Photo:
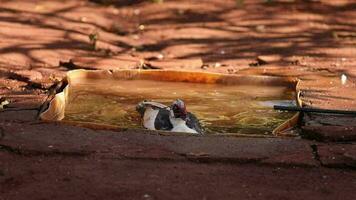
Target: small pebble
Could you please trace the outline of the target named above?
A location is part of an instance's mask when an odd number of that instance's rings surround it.
[[[205,64],[201,66],[201,69],[205,69],[204,70],[208,68],[209,66]]]
[[[142,25],[138,25],[140,26],[138,27],[140,31],[143,31],[145,28],[145,26],[141,24]]]
[[[233,72],[234,74],[235,70],[231,68],[226,70],[228,71],[228,73],[232,74]]]
[[[165,56],[161,53],[157,55],[157,59],[162,60],[164,57]]]
[[[215,63],[214,66],[216,68],[221,67],[221,63]]]
[[[141,12],[139,9],[135,9],[134,12],[135,15],[139,15]]]
[[[344,74],[342,74],[341,77],[341,81],[342,85],[346,84],[347,80],[347,76]]]
[[[140,39],[139,35],[136,34],[131,37],[136,40]]]
[[[179,9],[178,12],[179,15],[184,15],[185,14],[185,10],[181,9]]]
[[[257,25],[255,28],[257,32],[265,32],[266,27],[264,26],[266,25]]]
[[[85,17],[80,17],[80,21],[83,22],[87,22],[87,18]]]
[[[114,7],[110,7],[112,14],[117,15],[119,14],[119,10]]]

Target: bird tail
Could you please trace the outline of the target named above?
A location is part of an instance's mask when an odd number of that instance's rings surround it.
[[[136,109],[136,110],[141,116],[142,117],[143,117],[146,109],[146,104],[143,102],[146,102],[146,100],[142,101],[141,102],[137,104]]]

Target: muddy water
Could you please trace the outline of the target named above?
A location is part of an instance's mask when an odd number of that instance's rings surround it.
[[[115,125],[131,128],[141,128],[140,118],[138,114],[135,110],[137,103],[145,99],[154,100],[168,105],[175,99],[179,98],[184,100],[187,106],[187,110],[195,114],[201,121],[208,133],[215,133],[271,134],[273,129],[285,120],[291,117],[293,113],[279,112],[273,110],[272,106],[275,104],[292,104],[293,92],[284,87],[256,86],[231,86],[226,85],[165,82],[142,80],[88,80],[79,84],[75,84],[70,93],[69,104],[66,110],[66,119],[76,121],[92,122]]]

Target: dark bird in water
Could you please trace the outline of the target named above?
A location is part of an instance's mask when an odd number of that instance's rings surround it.
[[[189,112],[187,112],[185,103],[182,100],[178,99],[173,102],[171,106],[167,106],[157,102],[144,100],[137,105],[136,109],[141,115],[144,127],[151,130],[163,130],[175,132],[183,132],[199,134],[203,134],[203,130],[201,125],[199,121],[196,116]]]

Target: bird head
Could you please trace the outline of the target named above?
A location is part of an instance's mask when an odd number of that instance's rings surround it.
[[[185,120],[187,116],[187,112],[185,104],[182,100],[178,99],[174,101],[171,106],[171,109],[175,118],[180,118],[184,120]]]

